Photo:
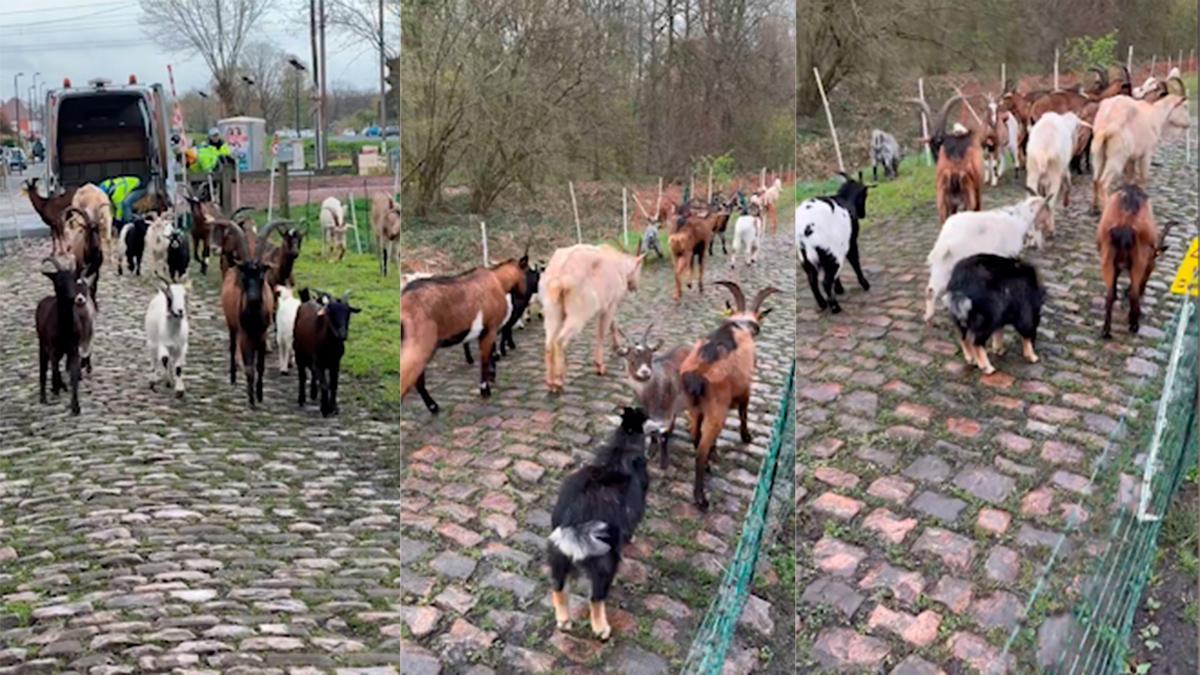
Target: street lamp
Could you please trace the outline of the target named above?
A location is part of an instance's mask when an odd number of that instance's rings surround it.
[[[202,98],[201,111],[202,122],[201,126],[207,128],[208,124],[206,102],[209,97],[207,93],[201,90],[197,90],[197,94]]]
[[[20,145],[21,136],[20,131],[20,93],[18,81],[20,77],[24,76],[24,72],[19,72],[14,75],[14,102],[16,123],[15,132],[18,148]]]
[[[288,63],[296,70],[295,83],[294,92],[295,90],[295,125],[296,137],[300,139],[300,82],[303,76],[301,74],[307,70],[303,63],[297,57],[293,56],[288,59]]]

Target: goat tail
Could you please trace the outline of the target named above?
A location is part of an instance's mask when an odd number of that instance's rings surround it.
[[[688,397],[690,401],[693,405],[698,404],[701,398],[705,395],[707,388],[707,382],[703,376],[697,372],[693,371],[682,374],[681,382],[684,392]]]
[[[1107,151],[1106,147],[1109,136],[1107,129],[1103,129],[1094,132],[1091,145],[1092,163],[1092,176],[1094,181],[1100,180],[1103,175],[1107,156]]]
[[[549,536],[549,543],[565,556],[576,562],[606,554],[611,550],[611,546],[600,538],[606,533],[608,525],[604,522],[596,520],[574,525],[556,527]]]
[[[1133,250],[1136,244],[1136,234],[1132,226],[1127,225],[1123,225],[1110,230],[1109,239],[1112,247],[1112,251],[1109,257],[1115,260],[1128,257]]]
[[[963,294],[958,292],[951,292],[945,296],[945,301],[948,311],[955,320],[960,323],[966,323],[972,308],[972,302],[970,298]]]

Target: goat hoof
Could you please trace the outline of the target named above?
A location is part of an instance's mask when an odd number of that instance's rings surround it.
[[[175,393],[175,398],[180,399],[184,398],[185,393],[184,390],[177,390]]]
[[[834,314],[839,314],[842,310],[839,304],[830,303],[831,312]]]
[[[558,630],[565,631],[569,631],[571,627],[571,622],[568,618],[568,620],[564,620],[556,621],[556,626]]]
[[[486,398],[490,398],[491,394],[490,387],[487,383],[480,384],[480,393],[481,397]]]
[[[594,626],[592,628],[593,635],[598,639],[602,641],[607,641],[611,635],[611,626],[606,625],[602,628],[598,628]]]
[[[871,285],[870,287],[870,283],[865,280],[861,282],[861,286],[864,291],[870,291]]]
[[[700,511],[704,512],[708,511],[709,507],[709,503],[707,499],[703,496],[696,496],[694,500],[695,504]]]
[[[77,405],[72,405],[71,408],[71,415],[76,416],[80,415],[80,407]]]
[[[993,374],[997,371],[996,370],[994,366],[989,366],[989,367],[982,369],[985,375],[989,375]]]
[[[748,432],[743,432],[741,435],[741,439],[743,443],[750,443],[754,437]]]

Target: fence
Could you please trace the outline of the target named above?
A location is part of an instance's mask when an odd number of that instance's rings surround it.
[[[792,484],[796,454],[794,435],[794,405],[795,367],[794,362],[788,376],[773,428],[769,449],[762,463],[752,500],[732,559],[690,649],[682,672],[690,674],[713,675],[720,673],[747,596],[757,563],[768,519],[768,509],[777,479],[782,475],[781,485],[788,486]],[[785,501],[790,509],[793,500],[790,496]]]

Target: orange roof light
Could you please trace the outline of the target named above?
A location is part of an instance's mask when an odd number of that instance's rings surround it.
[[[63,87],[66,88],[70,88],[71,86],[71,80],[68,78],[64,77],[63,80]]]
[[[133,85],[137,84],[138,82],[136,74],[130,74],[128,81],[128,84]]]

